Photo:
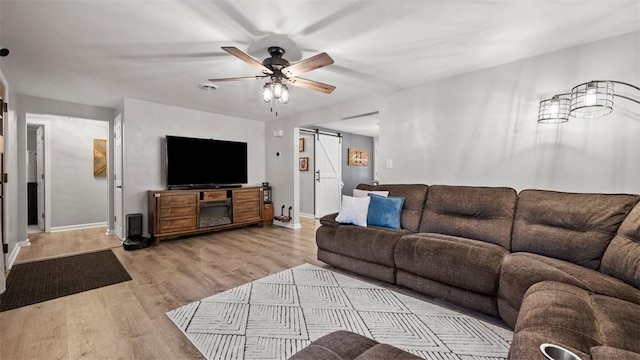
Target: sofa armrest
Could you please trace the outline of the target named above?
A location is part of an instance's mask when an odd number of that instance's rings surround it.
[[[335,227],[336,226],[341,225],[341,223],[340,223],[335,220],[338,214],[339,213],[331,213],[333,214],[328,214],[320,218],[320,222],[322,225]]]
[[[591,355],[593,360],[640,360],[640,354],[626,350],[608,346],[597,346],[590,349]]]

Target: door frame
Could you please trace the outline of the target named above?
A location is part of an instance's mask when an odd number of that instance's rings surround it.
[[[50,131],[49,124],[44,121],[38,121],[38,117],[45,117],[45,115],[41,115],[30,113],[26,113],[26,120],[27,128],[32,127],[43,127],[44,137],[44,205],[44,232],[50,232],[51,226],[51,202],[50,198],[51,192],[51,177],[50,179],[51,171],[50,157],[51,152],[50,145]],[[25,180],[29,177],[25,174]]]
[[[114,235],[122,241],[125,241],[124,215],[124,189],[123,185],[124,171],[124,124],[122,120],[122,114],[120,114],[113,120],[113,133],[111,134],[113,141],[113,178],[113,198],[114,218],[113,229]],[[118,147],[116,143],[118,135],[120,136],[120,146]],[[119,134],[116,134],[118,127],[119,124]],[[118,190],[120,190],[120,196],[118,196]],[[117,178],[119,174],[120,179]],[[118,201],[120,204],[118,207]]]

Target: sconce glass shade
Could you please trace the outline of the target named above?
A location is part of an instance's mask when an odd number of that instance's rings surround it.
[[[552,98],[540,101],[539,111],[538,118],[538,123],[550,124],[567,122],[569,120],[570,98],[562,98],[557,95]]]
[[[270,83],[265,83],[264,87],[263,85],[262,97],[265,103],[266,102],[270,102],[273,98],[274,97],[273,94],[272,84]]]
[[[273,92],[273,97],[277,99],[278,99],[281,97],[283,90],[283,84],[280,82],[274,82],[272,86]]]
[[[283,84],[282,87],[282,92],[280,97],[279,100],[281,103],[286,104],[289,102],[290,98],[290,92],[287,86]]]
[[[594,118],[608,115],[613,111],[614,83],[607,81],[592,81],[572,87],[570,109],[569,114],[574,117],[581,118]]]

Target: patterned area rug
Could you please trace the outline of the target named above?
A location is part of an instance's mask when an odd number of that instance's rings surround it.
[[[513,334],[509,330],[442,307],[309,264],[305,264],[246,284],[167,312],[168,317],[174,322],[207,359],[286,359],[319,337],[339,329],[348,330],[400,348],[426,359],[494,360],[506,358]]]

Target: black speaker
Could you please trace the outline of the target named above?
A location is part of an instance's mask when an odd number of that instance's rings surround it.
[[[142,234],[142,213],[137,213],[135,214],[130,214],[126,215],[127,231],[127,238],[131,238],[140,237]]]

